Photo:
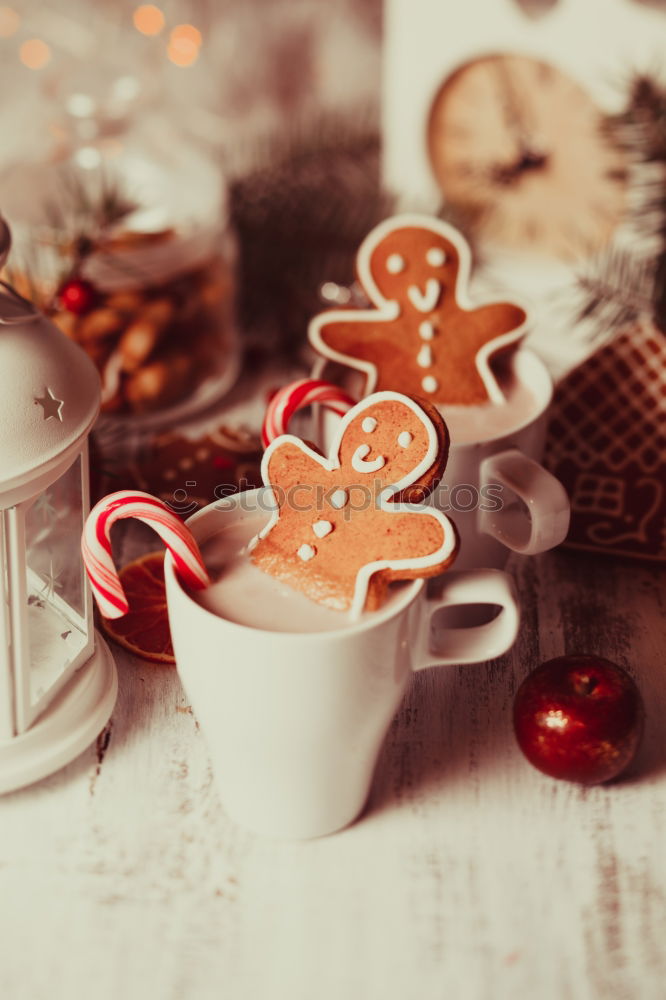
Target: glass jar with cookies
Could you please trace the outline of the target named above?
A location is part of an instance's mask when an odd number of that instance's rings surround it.
[[[5,169],[0,180],[0,196],[15,235],[14,270],[10,277],[14,286],[37,302],[66,335],[83,347],[98,368],[102,383],[102,413],[105,420],[142,427],[167,426],[217,401],[228,390],[238,374],[239,348],[234,322],[235,244],[226,219],[224,185],[217,166],[165,128],[165,120],[143,121],[140,132],[130,132],[87,145],[80,143],[59,163],[20,163]]]

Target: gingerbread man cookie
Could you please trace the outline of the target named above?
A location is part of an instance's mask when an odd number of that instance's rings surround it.
[[[276,503],[273,516],[252,547],[251,558],[258,567],[326,606],[341,610],[351,608],[353,615],[379,607],[389,581],[438,575],[455,557],[457,542],[454,527],[443,513],[412,500],[424,498],[435,487],[445,467],[448,451],[448,432],[435,408],[388,390],[367,397],[347,412],[340,422],[328,459],[292,435],[278,436],[266,450],[262,465],[263,481],[272,488]]]
[[[521,306],[506,302],[475,306],[466,297],[471,263],[469,246],[457,230],[436,218],[407,215],[388,219],[378,225],[362,243],[356,260],[359,280],[376,309],[331,310],[315,317],[308,328],[311,345],[324,357],[366,373],[366,393],[387,389],[423,396],[438,405],[504,403],[504,397],[489,365],[492,356],[515,346],[526,331],[527,313]]]

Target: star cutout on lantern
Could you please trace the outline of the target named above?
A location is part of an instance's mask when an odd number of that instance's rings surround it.
[[[44,582],[44,586],[40,592],[40,598],[50,600],[56,592],[56,589],[62,589],[61,577],[63,573],[62,569],[55,570],[53,558],[51,555],[49,561],[49,569],[42,574]]]
[[[50,388],[46,388],[43,397],[35,397],[34,402],[42,406],[45,420],[55,417],[62,422],[62,409],[64,401],[57,399],[53,394]]]
[[[44,522],[52,525],[56,518],[56,510],[51,501],[51,496],[48,492],[40,495],[35,503],[34,508],[35,512],[41,512]]]

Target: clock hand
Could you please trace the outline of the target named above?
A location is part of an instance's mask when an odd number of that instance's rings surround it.
[[[494,64],[495,74],[499,82],[500,97],[505,123],[509,131],[517,141],[519,152],[523,151],[525,132],[519,104],[517,100],[508,69],[504,60],[499,60]]]
[[[550,159],[547,154],[535,151],[528,148],[523,151],[519,159],[509,164],[498,164],[490,169],[490,177],[497,185],[510,186],[515,183],[526,173],[547,168]]]
[[[521,164],[520,169],[515,172],[520,175],[526,169],[543,166],[541,159],[546,155],[538,148],[538,144],[534,140],[534,123],[528,124],[526,120],[528,116],[528,109],[518,96],[515,84],[509,69],[504,60],[500,60],[495,63],[495,71],[498,78],[502,97],[502,104],[507,130],[513,135],[517,147],[516,168]]]

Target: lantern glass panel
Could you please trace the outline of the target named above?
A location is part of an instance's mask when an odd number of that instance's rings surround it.
[[[82,459],[80,455],[67,472],[34,501],[25,514],[26,571],[30,682],[30,700],[33,705],[81,658],[82,651],[87,651],[89,630],[86,586],[80,552],[80,541],[84,517]]]

